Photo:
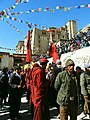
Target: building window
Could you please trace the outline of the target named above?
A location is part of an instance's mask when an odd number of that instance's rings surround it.
[[[60,39],[60,34],[58,34],[58,39]]]
[[[64,38],[64,35],[62,35],[62,38]]]
[[[40,36],[37,37],[40,39]]]
[[[42,35],[46,35],[46,32],[44,31],[42,31]]]
[[[40,40],[38,41],[39,43],[40,45]]]

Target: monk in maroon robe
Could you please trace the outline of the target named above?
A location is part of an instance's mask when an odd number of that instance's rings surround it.
[[[33,120],[50,120],[49,108],[48,101],[48,89],[50,84],[49,80],[46,80],[46,76],[45,69],[48,62],[49,61],[45,58],[41,58],[43,59],[40,59],[40,63],[42,66],[43,67],[39,66],[36,62],[34,65],[32,71],[32,101],[34,105],[34,113]]]

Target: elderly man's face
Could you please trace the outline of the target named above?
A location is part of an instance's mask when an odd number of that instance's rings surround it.
[[[68,67],[66,68],[68,72],[69,73],[73,73],[74,69],[74,65],[68,65],[70,66],[66,66]]]

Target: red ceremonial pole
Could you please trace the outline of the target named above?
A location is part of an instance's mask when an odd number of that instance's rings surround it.
[[[59,58],[58,54],[56,50],[56,46],[54,44],[52,34],[53,31],[50,29],[46,30],[50,33],[50,45],[51,43],[50,48],[50,53],[53,58],[53,61],[56,65],[56,62]]]
[[[30,63],[31,59],[31,48],[30,44],[31,46],[30,41],[30,30],[28,30],[27,41],[26,48],[27,46],[27,48],[26,61],[26,63]]]

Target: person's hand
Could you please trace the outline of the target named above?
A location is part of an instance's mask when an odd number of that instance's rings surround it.
[[[85,103],[84,104],[84,112],[85,114],[89,113],[88,103],[89,99],[88,101],[88,96],[84,96]]]
[[[84,112],[85,114],[89,113],[88,102],[85,102],[84,107]]]
[[[88,96],[86,96],[88,95],[84,96],[84,100],[88,100]]]

